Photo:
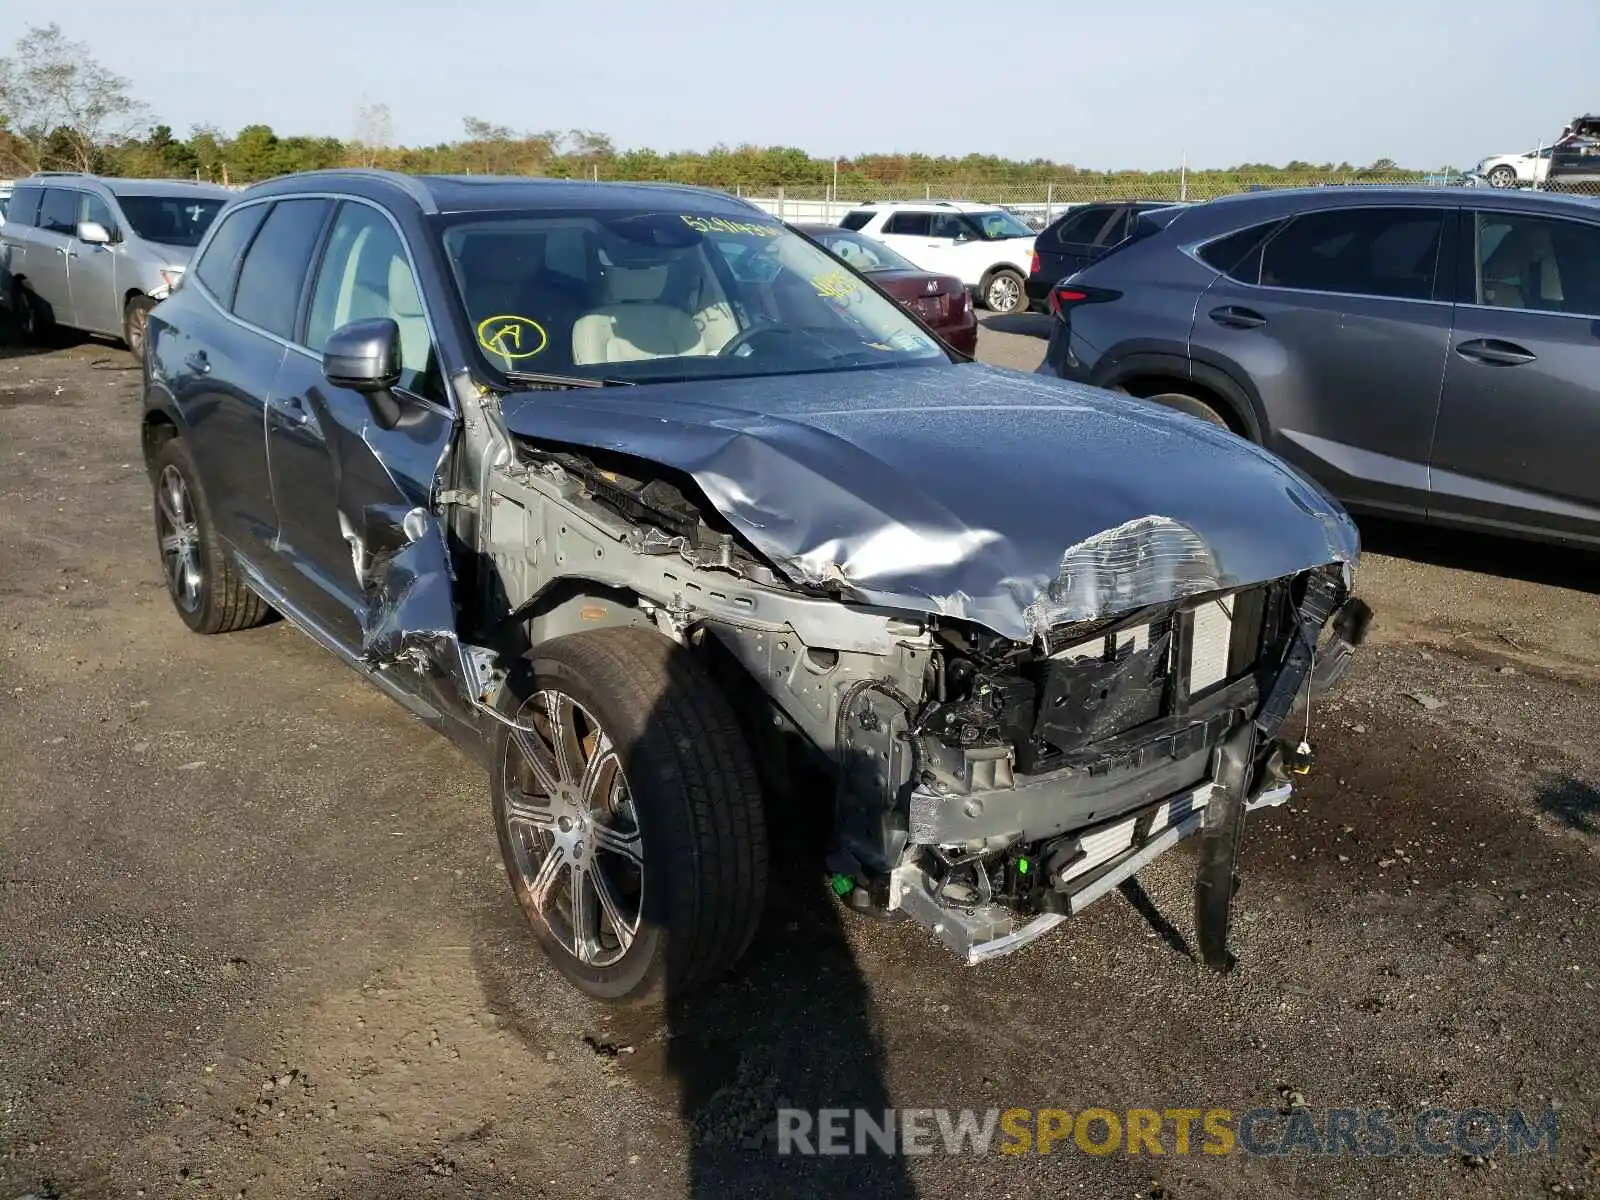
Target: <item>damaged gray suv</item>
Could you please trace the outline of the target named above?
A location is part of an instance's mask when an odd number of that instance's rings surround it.
[[[181,287],[151,315],[143,435],[160,553],[177,613],[197,633],[236,631],[277,612],[486,764],[505,868],[533,931],[561,972],[591,996],[658,1000],[724,973],[752,941],[765,901],[769,823],[782,813],[824,814],[831,830],[826,877],[846,905],[910,916],[970,963],[1018,948],[1081,909],[1189,835],[1198,835],[1197,921],[1204,958],[1222,968],[1245,811],[1286,798],[1297,757],[1277,739],[1297,695],[1336,676],[1365,629],[1366,609],[1351,596],[1358,536],[1339,506],[1270,454],[1203,423],[1106,392],[973,364],[820,246],[737,199],[700,189],[339,171],[288,176],[246,190],[216,219]]]

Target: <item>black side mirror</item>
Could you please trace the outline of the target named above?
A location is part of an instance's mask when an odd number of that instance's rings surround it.
[[[360,392],[367,398],[375,419],[385,428],[393,428],[400,418],[400,405],[390,390],[400,381],[402,356],[398,324],[392,318],[374,318],[351,322],[337,329],[329,336],[322,353],[323,375],[331,385]]]

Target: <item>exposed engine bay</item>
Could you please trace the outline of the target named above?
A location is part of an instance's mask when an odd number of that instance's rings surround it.
[[[528,643],[607,624],[647,624],[698,652],[738,696],[771,804],[817,804],[802,783],[810,766],[832,781],[833,832],[827,866],[832,887],[848,906],[908,914],[969,963],[1016,949],[1104,894],[1186,836],[1202,839],[1197,906],[1202,954],[1223,968],[1238,840],[1245,810],[1285,800],[1291,772],[1307,767],[1309,746],[1280,746],[1280,730],[1296,699],[1338,675],[1371,616],[1349,593],[1348,563],[1333,562],[1289,575],[1049,627],[1023,642],[948,615],[888,612],[859,602],[848,578],[811,575],[801,585],[781,573],[711,506],[690,476],[628,455],[515,436],[515,462],[489,470],[481,537],[495,570],[479,582],[496,594],[485,599]]]

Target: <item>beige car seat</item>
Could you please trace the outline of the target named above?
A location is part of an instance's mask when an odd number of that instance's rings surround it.
[[[1560,309],[1565,301],[1552,238],[1548,229],[1542,224],[1523,222],[1512,226],[1485,262],[1482,270],[1483,284],[1483,303],[1493,306],[1515,308]]]
[[[703,355],[710,353],[699,323],[682,309],[660,302],[670,276],[666,264],[633,269],[612,265],[605,268],[604,280],[606,303],[580,317],[574,324],[572,335],[573,362],[578,365],[646,360],[658,358]]]
[[[391,258],[388,269],[388,287],[387,302],[390,316],[395,320],[399,328],[402,351],[402,362],[407,370],[420,373],[426,370],[431,350],[431,340],[419,293],[410,268],[405,258],[397,257]]]

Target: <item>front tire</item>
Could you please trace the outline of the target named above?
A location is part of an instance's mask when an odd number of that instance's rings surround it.
[[[154,299],[146,295],[136,295],[128,300],[124,310],[123,340],[134,360],[139,363],[143,363],[148,332],[149,315],[157,303]]]
[[[1000,269],[991,273],[985,280],[981,289],[982,300],[987,309],[1001,315],[1009,315],[1024,311],[1028,304],[1023,277],[1018,272],[1008,269]]]
[[[1507,164],[1500,164],[1490,170],[1486,177],[1491,187],[1504,189],[1515,187],[1518,181],[1515,169]]]
[[[621,628],[580,633],[552,640],[533,651],[529,669],[510,682],[502,709],[519,727],[499,726],[493,744],[491,787],[497,832],[511,886],[535,935],[558,970],[581,990],[598,999],[638,1004],[670,1000],[727,972],[747,948],[761,918],[767,883],[768,852],[765,822],[753,759],[729,700],[690,652],[651,629]]]
[[[266,602],[246,585],[217,538],[211,516],[186,444],[176,436],[163,443],[153,459],[154,511],[158,548],[168,593],[179,615],[193,632],[209,635],[240,630],[260,624],[271,614]]]

